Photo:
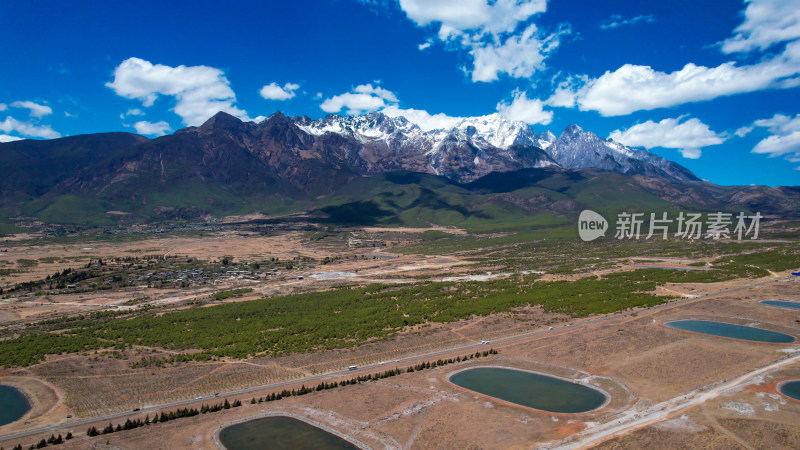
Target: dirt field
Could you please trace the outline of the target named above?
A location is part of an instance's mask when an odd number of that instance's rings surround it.
[[[800,344],[779,345],[745,342],[684,332],[663,326],[664,322],[687,318],[719,320],[800,335],[798,313],[758,304],[763,299],[800,299],[797,282],[776,281],[772,278],[664,287],[685,301],[614,317],[573,320],[533,308],[448,324],[436,324],[399,335],[389,341],[366,344],[352,350],[233,361],[192,362],[163,368],[132,368],[130,363],[142,355],[143,349],[126,350],[124,359],[105,354],[58,356],[25,370],[13,370],[0,374],[0,382],[21,387],[34,401],[35,409],[21,421],[0,428],[0,437],[51,424],[55,428],[35,435],[0,440],[5,449],[19,443],[26,447],[50,435],[72,431],[75,437],[60,448],[217,448],[215,432],[236,420],[283,412],[307,418],[375,448],[576,448],[598,446],[602,448],[798,448],[800,440],[800,404],[775,392],[779,380],[800,378]],[[549,414],[493,400],[456,388],[443,380],[448,373],[473,365],[487,364],[523,368],[585,382],[611,393],[611,404],[598,412],[574,415]],[[224,236],[208,245],[187,237],[92,250],[98,255],[111,255],[125,250],[172,251],[194,257],[250,256],[306,254],[319,258],[336,254],[320,247],[305,245],[298,235],[288,238]],[[227,397],[244,401],[242,407],[91,438],[86,436],[87,429],[176,408],[156,406],[203,396],[204,400],[179,405],[197,407],[214,394],[293,380],[297,382]],[[349,261],[314,270],[333,272],[358,271],[358,280],[378,279],[387,274],[412,283],[414,275],[435,273],[438,278],[462,271],[458,258],[404,257]],[[329,381],[473,353],[477,349],[497,348],[499,355],[251,406],[249,398]],[[108,308],[134,294],[117,292],[39,305],[32,300],[9,302],[0,307],[2,323],[12,323],[71,308]],[[258,284],[252,297],[323,288],[344,280],[305,278]],[[374,367],[311,381],[301,378],[336,371],[353,365]],[[161,292],[157,299],[193,298],[208,292]],[[58,254],[58,248],[42,249],[38,257]],[[119,417],[91,422],[93,417],[122,413]],[[778,364],[755,375],[748,377],[755,369]],[[438,351],[446,352],[435,356],[412,357]],[[729,293],[716,294],[723,290],[742,287]],[[162,350],[147,355],[169,354]]]
[[[303,245],[300,241],[302,234],[293,232],[270,236],[262,236],[255,233],[226,231],[210,233],[203,236],[155,236],[145,239],[77,242],[61,244],[36,244],[8,246],[0,259],[0,266],[19,267],[19,260],[36,262],[22,265],[25,271],[14,275],[14,283],[43,277],[68,267],[77,268],[91,259],[151,255],[159,256],[172,255],[188,256],[203,260],[212,260],[228,256],[238,259],[245,259],[269,256],[287,259],[297,256],[323,257],[332,255],[320,248]],[[0,282],[9,280],[3,277]]]
[[[246,232],[214,232],[204,236],[177,237],[163,236],[145,240],[101,241],[79,242],[67,244],[39,244],[35,242],[5,247],[6,252],[0,252],[0,269],[8,268],[14,272],[4,276],[0,273],[0,288],[7,288],[15,283],[38,280],[65,269],[78,270],[91,261],[129,256],[158,258],[169,257],[213,262],[224,258],[244,262],[274,258],[285,261],[303,257],[319,261],[325,258],[339,258],[327,264],[309,268],[286,271],[268,280],[222,278],[209,285],[185,288],[151,287],[146,284],[96,292],[64,293],[55,296],[35,293],[0,298],[0,327],[74,314],[120,309],[122,305],[134,299],[147,298],[147,303],[155,306],[176,305],[207,297],[215,291],[245,287],[255,290],[251,295],[225,300],[231,302],[250,300],[263,297],[322,290],[344,284],[379,282],[414,282],[416,276],[455,275],[464,270],[459,259],[385,254],[371,248],[349,248],[346,242],[309,242],[300,232],[289,232],[277,236]]]

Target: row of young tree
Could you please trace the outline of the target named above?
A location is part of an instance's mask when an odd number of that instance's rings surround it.
[[[285,389],[279,392],[274,392],[266,396],[251,399],[251,404],[276,401],[288,397],[305,395],[313,392],[369,382],[396,376],[405,373],[409,373],[488,356],[499,354],[497,350],[492,348],[485,351],[480,351],[460,357],[423,362],[409,367],[405,370],[397,368],[371,374],[363,375],[340,381],[329,382],[321,382],[314,388],[303,385],[298,389]],[[114,426],[110,423],[100,431],[94,426],[87,429],[87,436],[92,437],[133,429],[170,421],[186,417],[190,417],[242,406],[241,401],[237,399],[230,403],[226,398],[223,403],[211,405],[202,404],[200,408],[185,408],[177,409],[168,413],[164,412],[155,415],[151,421],[149,414],[143,419],[132,420],[128,418],[124,423]]]
[[[39,442],[30,446],[29,449],[39,449],[47,447],[49,445],[59,445],[64,443],[64,442],[73,438],[72,432],[68,432],[63,438],[61,434],[58,434],[58,436],[52,435],[47,439],[42,438]],[[23,450],[23,446],[20,444],[15,445],[17,446],[12,447],[12,450]],[[3,447],[0,447],[0,450],[3,450]]]
[[[284,390],[280,392],[257,398],[252,398],[250,403],[252,404],[275,401],[288,397],[305,395],[312,392],[336,388],[343,386],[354,385],[396,376],[405,373],[409,373],[469,360],[476,358],[485,357],[500,353],[494,349],[467,355],[461,357],[445,359],[440,359],[434,362],[425,362],[410,366],[404,371],[398,368],[392,369],[382,372],[364,375],[330,383],[326,382],[321,382],[314,388],[307,387],[303,384],[300,389]]]
[[[170,412],[164,412],[154,415],[153,420],[150,419],[149,414],[143,419],[131,420],[129,417],[124,424],[119,424],[115,427],[110,423],[100,431],[94,425],[87,430],[87,436],[91,437],[129,430],[147,426],[161,422],[166,422],[187,417],[193,417],[202,414],[210,413],[242,406],[241,400],[235,400],[232,404],[226,399],[224,402],[212,405],[202,404],[200,409],[194,408],[180,408]]]

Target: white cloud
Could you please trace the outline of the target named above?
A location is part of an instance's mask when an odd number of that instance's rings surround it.
[[[696,159],[701,156],[701,148],[720,144],[725,141],[725,137],[712,131],[708,126],[695,117],[682,122],[682,117],[664,119],[659,122],[648,121],[631,127],[626,130],[616,130],[610,133],[610,138],[625,145],[633,147],[643,147],[647,149],[658,147],[674,149],[678,149],[685,158]]]
[[[364,85],[360,85],[355,88],[354,92],[361,94],[374,95],[390,102],[397,102],[398,100],[394,93],[377,85],[374,88],[371,83]]]
[[[352,115],[356,115],[371,111],[375,111],[397,103],[397,98],[392,92],[378,86],[373,87],[371,83],[355,87],[352,92],[345,93],[331,97],[323,101],[320,107],[323,111],[330,113],[338,113],[343,109],[347,109],[347,114]]]
[[[577,76],[571,76],[560,82],[552,95],[545,102],[547,106],[573,108],[576,104],[577,96],[580,89],[588,83],[589,79],[587,75],[579,75]]]
[[[670,72],[663,72],[646,65],[626,64],[613,71],[607,71],[598,78],[574,77],[560,84],[553,95],[546,103],[552,106],[570,107],[577,105],[582,111],[596,111],[605,116],[625,115],[636,111],[671,107],[687,103],[705,101],[719,97],[769,89],[786,89],[800,86],[800,8],[786,0],[747,0],[743,23],[735,31],[735,35],[721,44],[722,51],[726,53],[743,52],[766,49],[777,43],[786,42],[785,46],[780,52],[764,55],[757,62],[747,65],[740,65],[733,61],[726,62],[715,67],[708,67],[691,63],[685,64],[683,68]]]
[[[552,111],[543,111],[544,102],[538,99],[528,99],[525,92],[515,91],[513,95],[513,99],[511,103],[501,102],[497,104],[497,111],[506,118],[515,121],[521,121],[531,125],[536,124],[547,125],[552,121],[553,115]]]
[[[0,122],[0,131],[6,133],[15,132],[24,136],[50,139],[61,137],[61,134],[52,129],[49,125],[40,125],[27,122],[22,122],[17,120],[10,116],[7,116],[4,121]]]
[[[560,37],[571,32],[570,28],[562,26],[554,33],[549,35],[541,31],[532,23],[527,23],[532,17],[546,11],[546,0],[498,0],[491,2],[484,0],[399,0],[400,7],[415,24],[422,27],[438,24],[437,38],[447,44],[446,48],[466,51],[472,58],[474,66],[470,72],[473,81],[491,82],[497,79],[501,73],[517,78],[527,78],[544,68],[544,60],[560,45]],[[430,37],[427,42],[418,46],[421,51],[429,47],[434,37]]]
[[[698,159],[700,158],[702,154],[702,150],[701,149],[691,148],[682,148],[678,149],[682,156],[687,159]]]
[[[399,0],[400,7],[407,15],[413,21],[419,26],[426,26],[432,23],[437,22],[448,29],[457,30],[473,29],[485,24],[490,18],[490,8],[486,0],[462,0],[458,1],[442,0]]]
[[[410,109],[400,109],[395,106],[391,106],[381,110],[382,113],[390,117],[395,117],[402,116],[411,122],[419,126],[422,130],[427,132],[432,130],[441,129],[451,129],[466,118],[460,117],[449,116],[443,113],[431,114],[424,110]]]
[[[165,121],[161,121],[153,123],[146,121],[135,122],[133,126],[137,133],[145,135],[162,136],[173,131],[169,124]]]
[[[783,135],[773,135],[764,139],[757,144],[752,151],[754,153],[768,154],[773,157],[778,156],[792,154],[800,155],[800,131],[796,131],[789,134]]]
[[[8,135],[4,134],[0,134],[0,143],[4,143],[22,140],[23,138]]]
[[[0,103],[0,111],[5,111],[7,109],[7,105],[4,103]]]
[[[38,104],[34,102],[30,101],[16,101],[10,104],[11,107],[27,109],[29,110],[29,116],[34,117],[40,118],[46,115],[52,114],[52,110],[49,106]]]
[[[216,68],[205,66],[180,66],[174,67],[158,64],[153,64],[148,61],[137,58],[129,58],[114,69],[114,80],[105,84],[122,97],[140,100],[145,107],[152,106],[159,95],[172,96],[176,101],[173,111],[180,116],[186,125],[199,125],[219,111],[223,111],[244,120],[249,120],[247,112],[234,106],[236,98],[229,82],[222,71]]]
[[[496,109],[501,115],[510,120],[521,121],[530,124],[549,124],[552,119],[553,113],[542,109],[545,103],[536,99],[528,99],[524,92],[514,91],[511,103],[499,102]],[[425,132],[440,129],[450,129],[457,126],[470,117],[452,116],[442,113],[432,114],[424,110],[408,108],[404,109],[391,105],[380,110],[380,112],[390,117],[396,117],[401,116],[420,127]]]
[[[744,126],[739,128],[733,133],[738,137],[744,137],[750,133],[755,128],[752,126]]]
[[[345,93],[334,96],[325,100],[319,107],[324,111],[330,113],[338,113],[343,109],[347,109],[347,114],[356,115],[370,111],[374,111],[386,106],[384,99],[367,94]]]
[[[123,119],[129,116],[142,116],[145,114],[141,109],[137,108],[131,108],[133,109],[129,109],[124,113],[120,114],[120,118]]]
[[[334,96],[325,100],[320,106],[324,111],[331,113],[337,113],[344,109],[351,115],[356,115],[371,111],[378,111],[390,117],[401,116],[420,127],[425,132],[440,129],[450,129],[457,126],[469,117],[452,116],[442,113],[432,114],[425,110],[409,108],[402,108],[398,106],[399,100],[394,93],[378,85],[366,84],[357,86],[350,92]],[[497,103],[497,111],[509,120],[522,121],[529,124],[547,124],[551,122],[553,116],[552,112],[542,110],[545,103],[537,99],[528,99],[525,92],[513,91],[511,103],[503,102]]]
[[[515,78],[529,78],[536,72],[545,68],[544,61],[548,55],[558,47],[561,35],[569,33],[569,28],[564,28],[544,39],[540,38],[536,24],[530,24],[521,34],[509,37],[501,44],[493,43],[473,43],[469,52],[474,61],[474,67],[471,75],[473,81],[491,82],[498,79],[498,75],[504,73]]]
[[[299,84],[291,83],[287,83],[282,87],[273,82],[268,85],[263,86],[259,92],[262,97],[267,100],[274,100],[281,101],[290,99],[296,97],[296,90],[300,87]]]
[[[428,48],[432,45],[430,41],[427,41],[423,43],[418,45],[418,49],[421,51],[422,51]]]
[[[519,23],[524,21],[532,16],[546,11],[546,0],[498,0],[490,3],[486,0],[399,0],[400,6],[407,16],[419,26],[425,26],[435,23],[440,24],[439,37],[446,37],[454,33],[459,33],[470,30],[478,30],[484,32],[496,34],[513,32]]]
[[[627,25],[632,25],[641,22],[653,23],[655,20],[653,15],[641,15],[626,19],[622,16],[618,14],[614,14],[609,18],[605,20],[600,24],[600,28],[604,30],[611,29],[615,29]]]
[[[722,51],[726,53],[747,52],[755,50],[765,50],[777,43],[795,40],[800,38],[800,6],[796,1],[782,0],[746,0],[747,6],[744,12],[745,21],[736,28],[734,36],[722,42]]]
[[[766,119],[762,119],[754,121],[753,126],[756,127],[767,128],[771,133],[784,134],[800,129],[800,121],[798,121],[798,117],[792,118],[783,114],[775,114],[772,118]]]
[[[784,54],[753,65],[737,66],[735,62],[729,62],[711,68],[688,63],[680,70],[669,73],[657,71],[648,66],[627,64],[612,72],[608,71],[597,79],[590,80],[575,92],[579,108],[583,111],[597,110],[603,116],[625,115],[640,110],[648,110],[713,99],[717,97],[761,90],[771,88],[789,87],[798,79],[794,78],[800,71],[800,59]]]
[[[756,120],[753,124],[754,127],[767,128],[771,135],[757,143],[757,144],[752,150],[753,153],[766,154],[771,157],[784,156],[789,162],[800,162],[800,114],[792,118],[782,114],[775,114],[772,118],[768,119]]]

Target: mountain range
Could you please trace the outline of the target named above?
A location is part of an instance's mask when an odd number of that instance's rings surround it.
[[[543,134],[534,133],[524,122],[509,121],[497,113],[479,117],[464,118],[450,128],[425,131],[401,116],[389,117],[381,113],[370,113],[362,116],[348,117],[333,115],[314,121],[305,117],[295,118],[294,122],[302,131],[322,139],[329,135],[343,136],[359,143],[361,147],[359,153],[363,159],[377,163],[371,170],[386,172],[390,167],[445,176],[460,182],[469,182],[493,172],[506,172],[523,168],[559,167],[568,169],[599,168],[626,174],[661,177],[681,181],[699,179],[689,170],[644,150],[633,149],[583,130],[577,125],[571,125],[557,138],[549,131]]]
[[[278,112],[259,122],[244,122],[221,111],[199,127],[188,127],[152,140],[132,133],[100,133],[49,140],[26,140],[0,144],[0,169],[6,176],[0,180],[0,217],[33,217],[47,222],[103,224],[235,214],[257,211],[272,215],[305,212],[345,221],[360,217],[376,223],[396,221],[407,224],[449,224],[471,221],[501,224],[507,217],[550,217],[557,221],[585,207],[629,208],[641,200],[642,205],[699,209],[743,209],[790,216],[798,215],[800,189],[793,187],[722,187],[701,180],[688,169],[641,149],[631,148],[571,125],[559,136],[534,133],[527,124],[507,120],[498,114],[463,119],[446,129],[424,130],[404,117],[373,113],[353,117],[333,115],[315,121],[307,117],[288,117]]]

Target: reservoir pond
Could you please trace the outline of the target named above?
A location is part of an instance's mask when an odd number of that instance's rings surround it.
[[[786,396],[794,399],[800,401],[800,380],[791,380],[782,382],[778,386],[778,391],[782,394]]]
[[[738,325],[722,322],[699,320],[679,320],[665,323],[666,326],[680,330],[716,336],[755,342],[776,343],[792,343],[796,341],[795,337],[790,335],[769,330],[753,327]]]
[[[30,403],[25,395],[18,389],[8,385],[4,385],[0,384],[0,426],[8,424],[16,421],[23,417],[31,408]]]
[[[227,450],[250,450],[263,449],[285,450],[293,449],[343,450],[358,449],[358,447],[340,437],[300,420],[285,416],[274,416],[252,420],[227,427],[220,432],[219,439]]]
[[[522,370],[497,367],[478,367],[453,373],[448,377],[448,381],[462,388],[495,398],[519,405],[554,413],[583,413],[602,408],[609,400],[608,396],[600,390],[559,378]]]
[[[800,302],[778,301],[762,301],[759,303],[766,305],[794,309],[800,309]]]

